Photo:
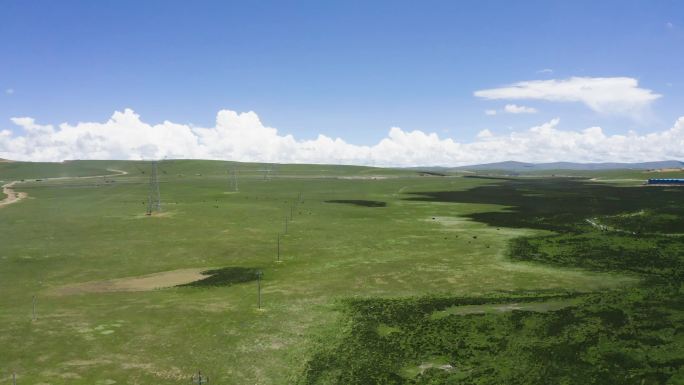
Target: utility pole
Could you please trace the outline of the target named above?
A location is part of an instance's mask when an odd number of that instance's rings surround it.
[[[195,384],[202,385],[208,382],[208,377],[202,375],[200,370],[198,370],[198,374],[195,376],[194,374],[192,377],[192,382]]]
[[[161,212],[160,195],[159,183],[158,176],[158,168],[157,161],[153,161],[152,165],[152,169],[149,182],[148,198],[148,202],[147,215],[151,216],[153,211]]]
[[[261,281],[262,275],[263,275],[261,271],[257,271],[256,276],[257,274],[257,286],[258,296],[257,301],[258,309],[261,309]]]
[[[153,188],[154,186],[155,203],[155,207],[158,212],[161,212],[161,207],[160,192],[158,174],[158,164],[156,160],[153,164],[153,175],[154,183]]]

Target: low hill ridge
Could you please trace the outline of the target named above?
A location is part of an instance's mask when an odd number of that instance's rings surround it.
[[[492,163],[464,166],[453,168],[455,170],[495,170],[518,171],[562,170],[600,170],[623,169],[636,169],[640,170],[663,169],[679,169],[684,168],[684,162],[673,160],[667,160],[665,161],[630,163],[604,162],[600,163],[551,162],[549,163],[530,163],[514,161],[508,161]]]

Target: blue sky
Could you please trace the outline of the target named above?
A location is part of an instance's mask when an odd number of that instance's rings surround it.
[[[237,2],[117,1],[107,2],[65,1],[0,1],[0,105],[0,130],[9,130],[15,137],[24,133],[10,118],[29,117],[42,124],[104,122],[116,111],[132,108],[147,123],[171,122],[206,127],[214,125],[218,110],[256,111],[264,126],[277,127],[279,134],[292,134],[297,140],[312,139],[321,134],[359,145],[372,145],[386,137],[391,126],[431,133],[460,142],[471,142],[485,129],[497,136],[560,119],[563,130],[579,130],[599,125],[605,134],[646,133],[669,129],[684,112],[684,3],[680,1],[422,1],[272,1]],[[477,90],[497,88],[523,81],[568,79],[572,77],[595,78],[627,77],[638,80],[638,87],[662,96],[639,107],[639,114],[599,111],[577,101],[483,99],[474,95]],[[514,114],[502,112],[506,104],[533,108],[537,113]],[[497,110],[496,115],[487,115],[484,110]]]

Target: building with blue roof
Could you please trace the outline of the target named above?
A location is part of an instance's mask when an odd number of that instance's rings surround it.
[[[684,179],[680,178],[658,178],[656,179],[648,179],[648,184],[651,185],[684,185]]]

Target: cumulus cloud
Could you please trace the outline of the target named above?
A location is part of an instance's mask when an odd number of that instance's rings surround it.
[[[654,101],[662,96],[649,90],[639,87],[637,79],[626,77],[611,77],[607,78],[595,77],[573,77],[568,79],[561,79],[524,81],[498,88],[480,90],[473,93],[477,97],[492,100],[542,100],[556,102],[581,102],[596,112],[603,113],[637,116]]]
[[[629,162],[684,158],[684,117],[680,118],[669,130],[642,135],[631,132],[625,135],[606,135],[600,127],[593,127],[578,131],[559,129],[560,119],[555,119],[526,130],[497,134],[489,130],[481,131],[474,142],[462,143],[418,130],[406,131],[396,127],[390,129],[387,136],[374,145],[366,146],[350,144],[342,139],[320,135],[314,139],[300,140],[290,135],[282,135],[274,128],[263,125],[256,113],[223,110],[218,113],[213,127],[198,127],[166,121],[159,124],[144,123],[132,109],[114,113],[106,122],[83,122],[75,124],[43,125],[28,117],[13,118],[12,122],[21,128],[17,134],[9,130],[0,130],[0,158],[33,161],[60,161],[70,159],[129,159],[194,158],[260,162],[372,164],[390,166],[460,165],[511,160],[542,162],[565,160],[586,162],[601,161]]]
[[[504,111],[508,113],[515,114],[524,114],[537,113],[537,110],[535,108],[524,106],[513,104],[508,104],[504,107]]]

